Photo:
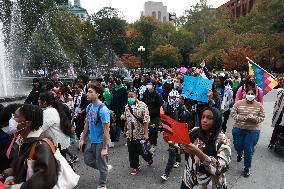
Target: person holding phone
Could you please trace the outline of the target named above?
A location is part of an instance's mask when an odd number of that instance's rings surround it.
[[[215,188],[226,188],[226,180],[225,173],[228,169],[231,159],[231,151],[230,142],[228,138],[222,132],[222,116],[221,112],[217,109],[212,107],[207,107],[201,111],[200,126],[192,129],[190,133],[190,144],[182,144],[181,146],[184,151],[190,155],[184,173],[183,180],[181,185],[181,189],[204,188],[210,187]]]

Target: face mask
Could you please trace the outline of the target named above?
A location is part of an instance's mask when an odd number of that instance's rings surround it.
[[[246,100],[250,101],[251,102],[255,99],[255,95],[246,95]]]
[[[9,129],[9,131],[12,135],[13,134],[17,132],[17,128],[18,122],[12,117],[9,121],[9,127],[8,125]]]
[[[170,83],[171,81],[171,79],[167,79],[167,83]]]
[[[153,89],[153,85],[146,85],[146,86],[148,90],[152,90]]]
[[[135,102],[136,101],[135,98],[131,97],[129,98],[128,99],[129,104],[133,105]]]

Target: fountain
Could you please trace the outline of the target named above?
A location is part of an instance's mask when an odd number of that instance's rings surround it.
[[[7,63],[6,49],[4,43],[4,37],[2,32],[3,30],[3,25],[1,21],[0,24],[0,98],[10,96],[12,89],[11,91],[10,78],[10,68]]]

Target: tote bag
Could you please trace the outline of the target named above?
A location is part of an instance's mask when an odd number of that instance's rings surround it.
[[[43,138],[42,140],[46,142],[50,147],[52,151],[54,154],[54,156],[57,161],[59,171],[58,172],[58,179],[57,184],[52,188],[55,189],[71,189],[75,187],[78,183],[80,176],[75,173],[69,164],[66,160],[61,154],[60,152],[55,146],[52,141],[47,138]],[[30,179],[34,173],[35,153],[35,149],[37,142],[35,142],[32,146],[29,156],[27,160],[27,173],[26,180]]]

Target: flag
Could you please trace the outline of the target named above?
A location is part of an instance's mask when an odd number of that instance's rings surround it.
[[[265,95],[269,92],[275,87],[278,85],[278,82],[273,78],[271,74],[270,74],[265,70],[256,64],[250,63],[249,64],[249,74],[254,76],[256,83],[263,91],[264,95]]]
[[[254,72],[252,68],[252,64],[248,62],[249,68],[249,75],[254,76]]]
[[[186,123],[181,123],[164,114],[161,114],[162,126],[163,132],[165,137],[168,138],[169,141],[171,141],[179,143],[184,143],[189,144],[190,142],[189,134],[188,129],[188,124]]]

